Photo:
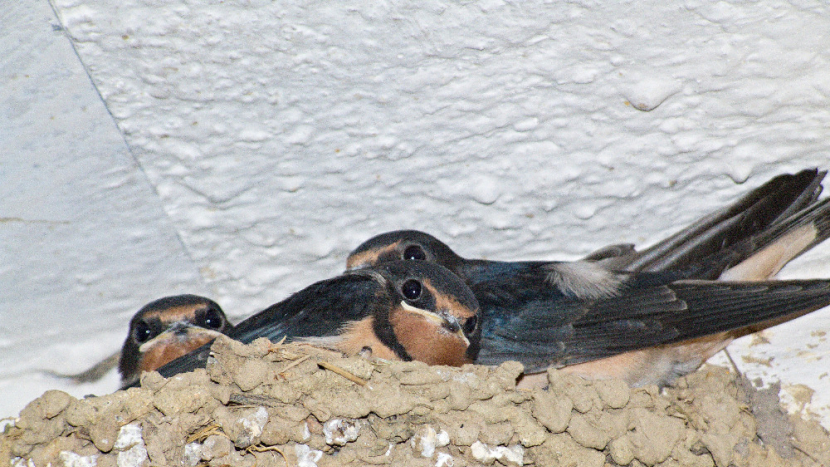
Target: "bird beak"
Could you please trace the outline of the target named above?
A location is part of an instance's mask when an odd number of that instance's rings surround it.
[[[173,325],[167,330],[150,340],[144,343],[139,346],[139,352],[145,353],[157,345],[164,343],[173,342],[180,343],[185,339],[189,340],[198,336],[210,339],[214,339],[222,334],[216,331],[207,329],[184,322],[178,322]]]
[[[449,313],[445,312],[441,315],[436,313],[418,308],[410,305],[404,301],[401,301],[401,305],[404,310],[421,315],[423,317],[429,321],[443,328],[457,329],[453,332],[462,339],[469,348],[470,342],[461,329],[461,327]]]

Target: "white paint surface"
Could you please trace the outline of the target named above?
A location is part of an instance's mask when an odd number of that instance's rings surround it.
[[[320,1],[54,0],[56,17],[46,0],[21,0],[0,11],[0,289],[0,415],[12,415],[47,388],[61,388],[77,395],[115,389],[115,376],[97,385],[74,387],[33,370],[77,371],[116,350],[125,336],[129,317],[148,300],[184,291],[211,295],[237,320],[313,282],[341,272],[347,252],[372,235],[396,228],[416,228],[436,234],[464,256],[506,259],[569,259],[613,242],[651,243],[777,174],[810,166],[830,167],[830,6],[818,1],[723,2],[564,2]],[[830,313],[825,310],[767,332],[771,343],[750,347],[747,341],[731,347],[734,356],[774,357],[770,365],[744,365],[749,374],[815,388],[813,409],[830,416],[825,364],[830,345],[814,331],[830,330]],[[821,247],[784,270],[787,276],[830,277],[830,249]]]

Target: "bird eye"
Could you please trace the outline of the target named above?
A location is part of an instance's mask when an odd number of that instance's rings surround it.
[[[210,307],[204,314],[199,325],[209,329],[219,329],[223,326],[224,322],[218,311]]]
[[[422,289],[420,282],[413,279],[408,280],[402,285],[401,290],[402,293],[405,298],[410,300],[414,300],[420,297]]]
[[[147,341],[151,338],[153,333],[149,325],[144,321],[139,321],[136,325],[134,333],[134,339],[139,343],[143,343]]]
[[[475,329],[476,329],[477,321],[477,316],[473,316],[469,318],[468,318],[464,324],[463,326],[463,330],[464,334],[468,335],[472,334]]]
[[[403,257],[404,260],[417,260],[422,261],[426,259],[426,254],[420,246],[416,245],[411,245],[404,250]]]

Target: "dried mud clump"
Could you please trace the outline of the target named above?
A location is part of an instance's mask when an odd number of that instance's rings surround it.
[[[515,389],[522,366],[512,362],[493,368],[472,365],[456,368],[352,358],[302,345],[274,345],[262,339],[248,346],[220,338],[207,369],[165,380],[156,373],[144,374],[142,387],[79,400],[59,391],[50,391],[29,404],[0,438],[0,460],[4,465],[129,466],[171,465],[190,466],[336,466],[386,464],[414,466],[519,465],[554,466],[807,466],[830,465],[830,436],[818,423],[783,414],[776,398],[760,392],[722,368],[708,367],[681,380],[676,387],[661,391],[656,388],[631,389],[619,381],[590,382],[554,371],[549,372],[549,388],[526,391]]]

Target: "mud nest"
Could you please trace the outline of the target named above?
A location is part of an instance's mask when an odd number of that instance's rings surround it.
[[[815,421],[787,415],[780,408],[776,388],[761,392],[721,367],[705,367],[662,392],[655,387],[631,389],[621,381],[592,382],[550,370],[548,389],[516,390],[521,364],[510,362],[495,368],[469,365],[461,368],[432,367],[422,364],[350,358],[304,345],[275,345],[263,339],[247,346],[222,338],[213,345],[214,358],[206,369],[164,380],[156,372],[143,375],[142,387],[79,400],[59,391],[49,391],[28,405],[0,438],[0,461],[6,465],[129,466],[171,465],[192,466],[338,466],[384,464],[415,466],[515,465],[560,466],[807,466],[830,465],[830,435]]]

